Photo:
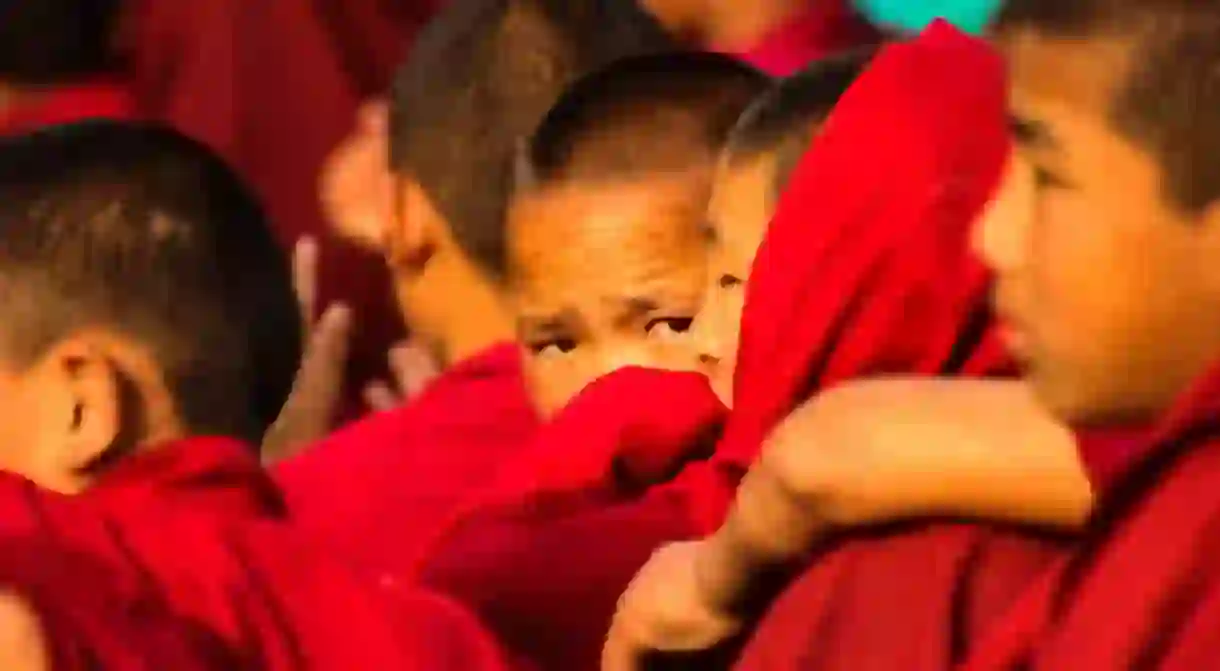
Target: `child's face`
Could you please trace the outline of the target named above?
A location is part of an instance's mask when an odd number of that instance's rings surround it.
[[[1027,367],[1029,377],[1042,400],[1064,419],[1076,422],[1147,419],[1164,410],[1220,351],[1220,221],[1206,211],[1201,217],[1181,210],[1168,201],[1157,160],[1116,131],[1110,116],[1114,98],[1129,67],[1123,47],[1098,41],[1067,43],[1024,33],[1009,36],[1002,42],[1010,61],[1012,110],[1018,149],[999,197],[976,231],[976,247],[997,274],[996,307],[1009,330],[1011,347]]]
[[[634,366],[686,371],[697,367],[689,329],[702,301],[706,255],[699,227],[706,209],[710,169],[685,174],[611,183],[579,183],[548,188],[518,198],[509,211],[510,297],[517,319],[519,337],[527,349],[530,376],[536,401],[546,413],[559,409],[592,380],[621,367]]]
[[[765,155],[758,158],[723,163],[717,172],[708,212],[706,237],[709,253],[705,301],[695,325],[695,340],[701,366],[721,400],[727,405],[732,405],[732,386],[746,284],[756,252],[761,244],[773,212],[772,186],[775,174],[774,156]]]

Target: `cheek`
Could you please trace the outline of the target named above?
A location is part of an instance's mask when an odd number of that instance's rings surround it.
[[[531,394],[536,406],[545,414],[549,415],[563,408],[584,386],[587,376],[582,373],[580,357],[574,355],[565,357],[544,357],[530,356],[527,362],[527,373]]]

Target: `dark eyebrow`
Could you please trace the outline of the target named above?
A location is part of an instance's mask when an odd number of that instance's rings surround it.
[[[517,322],[517,329],[519,334],[525,334],[546,335],[566,332],[576,317],[570,309],[565,309],[553,314],[541,315],[519,315]]]
[[[1026,118],[1010,113],[1009,118],[1010,131],[1017,143],[1027,148],[1035,150],[1053,150],[1058,149],[1059,143],[1050,128],[1043,122]]]

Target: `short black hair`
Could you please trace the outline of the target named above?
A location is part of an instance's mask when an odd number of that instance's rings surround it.
[[[0,81],[12,85],[37,88],[58,85],[104,73],[115,67],[115,53],[111,47],[122,0],[0,0]]]
[[[826,120],[841,97],[867,67],[878,50],[874,47],[856,49],[815,61],[803,70],[781,81],[757,99],[743,114],[731,132],[726,149],[730,161],[738,162],[774,154],[776,159],[775,193],[782,192],[798,162],[810,146],[816,127]]]
[[[503,277],[504,214],[511,187],[512,158],[515,146],[532,133],[542,117],[572,80],[624,56],[677,48],[656,21],[632,0],[453,0],[420,33],[394,83],[391,117],[391,163],[395,170],[416,180],[448,223],[457,242],[469,257],[495,279]]]
[[[729,56],[712,53],[676,53],[638,56],[622,59],[573,83],[542,121],[523,154],[521,175],[528,175],[526,186],[540,187],[578,180],[607,180],[686,171],[704,165],[711,166],[741,113],[772,82],[767,76]]]
[[[302,328],[286,259],[257,200],[233,171],[205,147],[172,130],[151,124],[92,121],[46,129],[0,141],[0,322],[0,351],[13,365],[29,365],[59,340],[82,328],[110,328],[148,347],[158,363],[183,422],[192,433],[240,437],[257,442],[277,416],[289,392],[300,359]]]
[[[1188,211],[1199,211],[1220,197],[1220,124],[1216,123],[1215,111],[1220,108],[1220,0],[1008,0],[998,19],[996,30],[1001,36],[1012,31],[1027,30],[1054,38],[1080,39],[1094,37],[1128,39],[1132,41],[1132,68],[1114,96],[1110,113],[1115,128],[1131,141],[1152,153],[1164,173],[1167,196],[1172,203]]]

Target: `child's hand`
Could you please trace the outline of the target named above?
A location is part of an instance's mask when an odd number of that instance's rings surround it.
[[[440,374],[440,367],[425,347],[408,341],[396,344],[390,351],[388,357],[389,368],[394,382],[376,381],[366,386],[363,393],[365,401],[372,411],[381,412],[395,408],[415,398]]]
[[[649,653],[691,653],[710,649],[734,636],[742,624],[732,617],[719,612],[710,605],[711,600],[697,567],[705,541],[673,543],[659,548],[637,575],[620,598],[602,655],[602,671],[632,671],[640,667],[642,659]]]
[[[52,668],[39,617],[31,606],[20,598],[10,593],[0,593],[0,669],[7,671],[39,671]]]
[[[381,251],[385,227],[392,216],[389,210],[392,200],[393,177],[388,165],[388,106],[382,99],[364,104],[358,114],[355,127],[330,154],[322,170],[319,183],[320,199],[326,217],[334,231],[341,237],[359,246],[376,251]]]
[[[271,463],[293,456],[303,448],[326,435],[330,430],[342,391],[350,341],[351,321],[350,311],[344,305],[331,305],[316,322],[318,246],[313,238],[303,238],[297,243],[293,257],[293,278],[305,331],[308,337],[292,392],[277,420],[264,438],[262,453],[265,462]]]

